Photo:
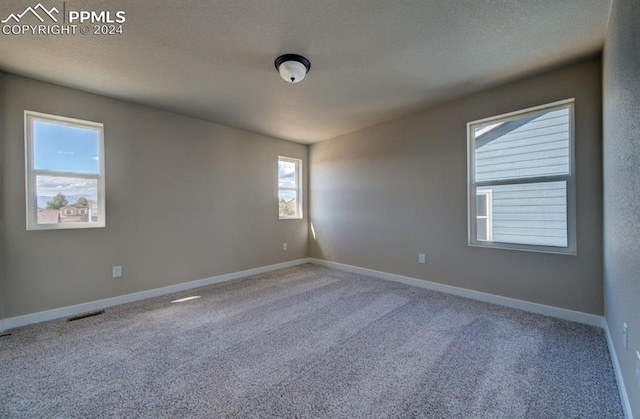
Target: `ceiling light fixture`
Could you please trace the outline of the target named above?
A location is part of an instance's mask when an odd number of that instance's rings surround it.
[[[303,80],[311,66],[310,61],[305,57],[295,54],[285,54],[278,57],[275,61],[275,66],[284,80],[290,83],[297,83]]]

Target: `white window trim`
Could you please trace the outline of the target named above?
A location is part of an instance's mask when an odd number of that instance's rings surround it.
[[[487,221],[486,225],[487,230],[486,234],[487,236],[487,240],[477,240],[483,242],[487,241],[492,242],[493,240],[493,215],[492,190],[488,189],[477,190],[478,195],[482,194],[486,196],[487,208],[487,216],[480,216],[476,215],[476,229],[477,227],[477,219],[481,218],[485,218]]]
[[[46,230],[69,229],[102,228],[106,226],[105,171],[104,134],[104,125],[100,123],[25,110],[24,115],[25,150],[26,214],[26,230]],[[98,131],[99,147],[99,174],[94,174],[34,169],[34,156],[33,151],[34,147],[33,124],[36,120],[52,122],[73,127],[84,127]],[[98,222],[89,222],[42,224],[37,224],[37,196],[36,179],[38,175],[47,176],[96,179],[98,186],[98,201],[100,218]]]
[[[577,255],[576,218],[575,156],[575,125],[574,98],[568,99],[478,120],[467,123],[468,192],[468,242],[469,246],[511,250],[570,255]],[[475,182],[475,162],[474,126],[494,122],[506,122],[544,111],[551,111],[568,107],[569,113],[569,173],[565,175],[544,176],[502,181],[493,181]],[[566,181],[567,187],[567,247],[506,243],[477,240],[476,198],[475,189],[493,185],[549,182],[553,181]]]
[[[296,220],[303,219],[303,208],[302,201],[303,203],[302,178],[302,160],[300,159],[282,156],[278,156],[278,163],[284,161],[296,164],[296,183],[295,187],[279,187],[279,173],[277,173],[278,189],[278,198],[279,196],[279,190],[288,190],[295,191],[297,196],[296,205],[297,206],[296,210],[297,216],[280,216],[279,211],[278,210],[278,215],[280,220]]]

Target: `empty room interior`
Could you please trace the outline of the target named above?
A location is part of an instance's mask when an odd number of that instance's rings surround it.
[[[360,0],[114,1],[7,0],[0,9],[0,418],[186,417],[469,418],[640,418],[640,3],[636,0]]]

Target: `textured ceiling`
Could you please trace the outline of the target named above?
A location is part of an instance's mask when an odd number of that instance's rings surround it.
[[[293,0],[74,1],[42,0],[43,6],[68,10],[125,10],[124,34],[115,36],[77,35],[60,36],[0,35],[0,70],[173,111],[297,142],[309,143],[327,139],[412,112],[434,103],[601,51],[604,41],[611,0]],[[272,63],[282,53],[299,53],[310,59],[312,67],[304,82],[290,85],[281,80]],[[31,5],[35,6],[39,0],[1,0],[0,20]]]

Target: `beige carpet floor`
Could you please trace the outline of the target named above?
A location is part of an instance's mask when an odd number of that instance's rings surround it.
[[[62,319],[12,330],[11,336],[0,338],[0,418],[268,418],[273,417],[380,418],[623,418],[610,358],[601,329],[313,265],[304,265],[226,283],[106,309],[105,314],[71,322]],[[171,304],[172,300],[193,295],[201,298]]]

